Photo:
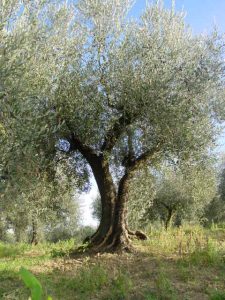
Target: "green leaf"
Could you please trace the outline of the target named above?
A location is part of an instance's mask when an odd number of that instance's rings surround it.
[[[42,287],[40,283],[35,277],[34,275],[24,268],[22,267],[19,272],[19,275],[20,273],[22,279],[26,286],[30,289],[31,293],[31,299],[34,300],[41,300],[43,291],[42,292]]]

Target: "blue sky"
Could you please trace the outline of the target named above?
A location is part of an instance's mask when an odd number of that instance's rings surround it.
[[[176,0],[175,3],[176,10],[180,11],[183,9],[186,13],[186,21],[192,28],[194,33],[209,32],[215,23],[221,32],[225,32],[225,0]],[[138,18],[145,7],[146,0],[137,0],[131,11],[131,15]],[[165,0],[164,3],[166,7],[171,7],[171,0]]]

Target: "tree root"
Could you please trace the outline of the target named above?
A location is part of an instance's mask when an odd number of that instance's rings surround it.
[[[134,231],[132,231],[128,228],[126,228],[125,232],[123,237],[118,239],[117,241],[118,237],[117,235],[113,236],[111,240],[109,239],[110,235],[105,237],[106,238],[101,241],[96,243],[92,240],[92,236],[90,236],[84,239],[83,243],[84,244],[77,249],[76,248],[76,252],[90,254],[102,253],[106,252],[115,253],[131,253],[135,252],[135,248],[132,246],[132,242],[130,242],[134,239],[142,240],[146,240],[148,239],[147,235],[143,232],[138,230]]]
[[[143,232],[138,230],[134,231],[132,231],[128,229],[127,229],[129,237],[132,239],[133,238],[135,238],[139,240],[146,240],[148,239],[147,235]]]

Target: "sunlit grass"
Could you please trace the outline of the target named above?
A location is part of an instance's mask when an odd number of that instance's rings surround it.
[[[129,300],[178,299],[183,299],[183,291],[185,290],[186,299],[193,299],[196,293],[202,294],[204,299],[224,299],[225,286],[224,282],[225,262],[225,232],[224,228],[205,229],[199,226],[184,226],[180,228],[173,228],[166,231],[161,228],[151,230],[148,241],[142,242],[135,242],[137,252],[133,254],[115,255],[107,254],[88,257],[84,255],[77,259],[70,259],[69,252],[78,246],[74,240],[65,241],[54,244],[45,243],[34,246],[23,244],[12,245],[0,243],[0,299],[7,299],[24,300],[28,299],[29,292],[23,284],[19,275],[19,270],[22,265],[34,274],[43,286],[44,295],[51,295],[54,300],[66,299],[71,300],[77,299],[116,300],[125,299]]]
[[[200,259],[201,255],[206,257],[208,254],[208,263],[215,261],[222,263],[225,257],[225,240],[217,240],[213,235],[212,239],[209,235],[209,232],[200,226],[185,226],[178,228],[172,228],[167,231],[163,229],[150,232],[149,235],[149,239],[143,243],[143,250],[158,255],[174,255],[180,258],[189,259],[196,263],[201,263],[204,261]],[[223,232],[223,236],[225,239],[225,229]],[[199,259],[193,257],[198,256],[199,254]]]

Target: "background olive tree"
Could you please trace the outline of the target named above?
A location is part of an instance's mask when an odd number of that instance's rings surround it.
[[[177,225],[181,225],[183,221],[202,222],[205,217],[205,209],[217,194],[217,181],[215,168],[210,161],[205,160],[205,161],[194,165],[187,163],[183,164],[180,166],[164,166],[160,173],[158,175],[156,181],[156,192],[153,201],[153,205],[146,210],[144,218],[142,219],[145,223],[150,221],[159,220],[163,222],[166,229],[173,224]]]

